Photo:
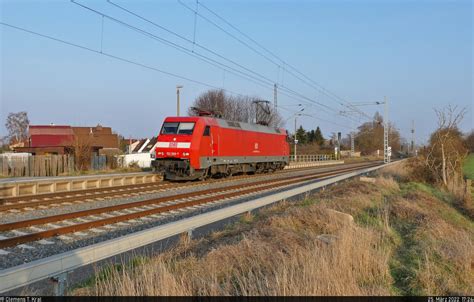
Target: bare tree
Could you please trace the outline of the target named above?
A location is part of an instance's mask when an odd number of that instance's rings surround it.
[[[464,146],[462,138],[462,134],[458,127],[466,112],[465,108],[459,110],[456,106],[449,106],[441,110],[435,109],[438,121],[438,128],[431,136],[426,159],[426,163],[437,179],[440,179],[446,187],[450,182],[454,182],[462,176],[462,162],[467,154],[467,150]]]
[[[362,154],[371,154],[378,150],[383,150],[383,146],[384,124],[383,118],[377,111],[374,116],[373,121],[367,122],[363,124],[358,127],[358,131],[355,136],[355,144],[358,150],[362,152]],[[400,134],[393,123],[389,123],[388,132],[389,130],[389,144],[392,148],[392,150],[400,150]]]
[[[250,123],[256,122],[256,120],[263,122],[271,126],[281,126],[283,119],[270,105],[267,111],[259,109],[257,118],[257,111],[255,101],[259,101],[260,99],[254,97],[242,96],[229,96],[222,90],[209,90],[198,97],[194,102],[192,107],[188,109],[188,115],[192,116],[197,114],[192,108],[197,108],[211,112],[225,119]]]
[[[203,93],[194,101],[193,106],[200,109],[212,112],[218,115],[223,115],[227,104],[227,97],[223,90],[210,90],[204,93]],[[188,110],[188,115],[195,115],[195,113],[190,107]]]
[[[86,136],[78,136],[76,135],[74,143],[74,151],[75,165],[77,170],[81,171],[86,170],[90,168],[91,157],[92,153],[92,145],[93,137],[92,135]]]
[[[29,121],[28,116],[26,111],[15,113],[9,113],[6,121],[5,126],[8,132],[7,140],[11,141],[20,142],[27,139],[28,135],[27,130],[28,132]]]

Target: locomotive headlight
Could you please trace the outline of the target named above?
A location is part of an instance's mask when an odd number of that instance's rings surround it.
[[[183,152],[183,156],[189,156],[189,153],[187,152]]]

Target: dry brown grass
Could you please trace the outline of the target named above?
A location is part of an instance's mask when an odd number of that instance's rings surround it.
[[[351,221],[349,215],[328,210],[319,204],[308,207],[288,208],[284,214],[270,217],[245,234],[241,240],[233,244],[221,245],[209,251],[199,259],[192,250],[187,250],[185,258],[181,247],[158,256],[145,265],[126,271],[113,270],[111,276],[82,294],[113,295],[385,295],[390,294],[387,286],[392,281],[388,270],[389,252],[382,248],[380,234],[371,230],[359,227]]]
[[[400,190],[400,187],[397,181],[396,181],[390,176],[386,177],[384,176],[380,176],[376,178],[375,184],[381,188],[394,192],[396,192]]]
[[[78,290],[74,294],[93,295],[363,295],[418,294],[429,295],[472,294],[474,281],[474,223],[448,203],[420,189],[418,185],[399,183],[395,180],[404,177],[404,169],[391,168],[389,172],[385,171],[378,176],[374,184],[355,181],[333,187],[297,205],[285,201],[260,212],[259,216],[247,215],[233,228],[218,232],[199,240],[183,241],[177,247],[132,268],[124,269],[112,269],[105,278],[101,278],[92,286]]]
[[[402,198],[397,198],[392,204],[392,215],[397,222],[401,234],[405,240],[400,248],[407,263],[408,274],[412,278],[404,285],[412,292],[428,295],[467,295],[473,292],[474,276],[474,223],[448,204],[424,192],[415,192],[406,195]]]
[[[410,174],[410,171],[408,166],[407,165],[406,161],[402,162],[398,162],[383,168],[377,171],[377,175],[385,177],[388,177],[396,179],[398,181],[405,181],[409,178]]]
[[[473,292],[474,276],[474,256],[473,252],[474,248],[472,237],[467,232],[457,229],[441,220],[436,220],[426,221],[426,226],[415,235],[417,240],[427,240],[429,247],[424,253],[424,257],[421,268],[415,280],[418,284],[413,285],[422,288],[427,293],[431,293],[435,295],[443,295],[447,294],[456,295],[465,295]]]

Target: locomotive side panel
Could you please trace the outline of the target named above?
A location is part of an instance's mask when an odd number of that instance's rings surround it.
[[[215,127],[215,134],[213,134],[214,140],[218,140],[218,154],[211,157],[201,158],[201,167],[204,168],[214,165],[222,165],[265,162],[281,162],[288,163],[289,149],[286,140],[286,131],[259,125],[255,125],[243,123],[233,122],[217,119],[218,127]]]

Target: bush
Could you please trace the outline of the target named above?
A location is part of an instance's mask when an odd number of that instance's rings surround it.
[[[408,171],[408,175],[410,180],[412,181],[428,183],[432,184],[436,183],[436,179],[426,163],[426,157],[423,155],[419,155],[419,156],[408,159],[406,165],[405,165]]]

